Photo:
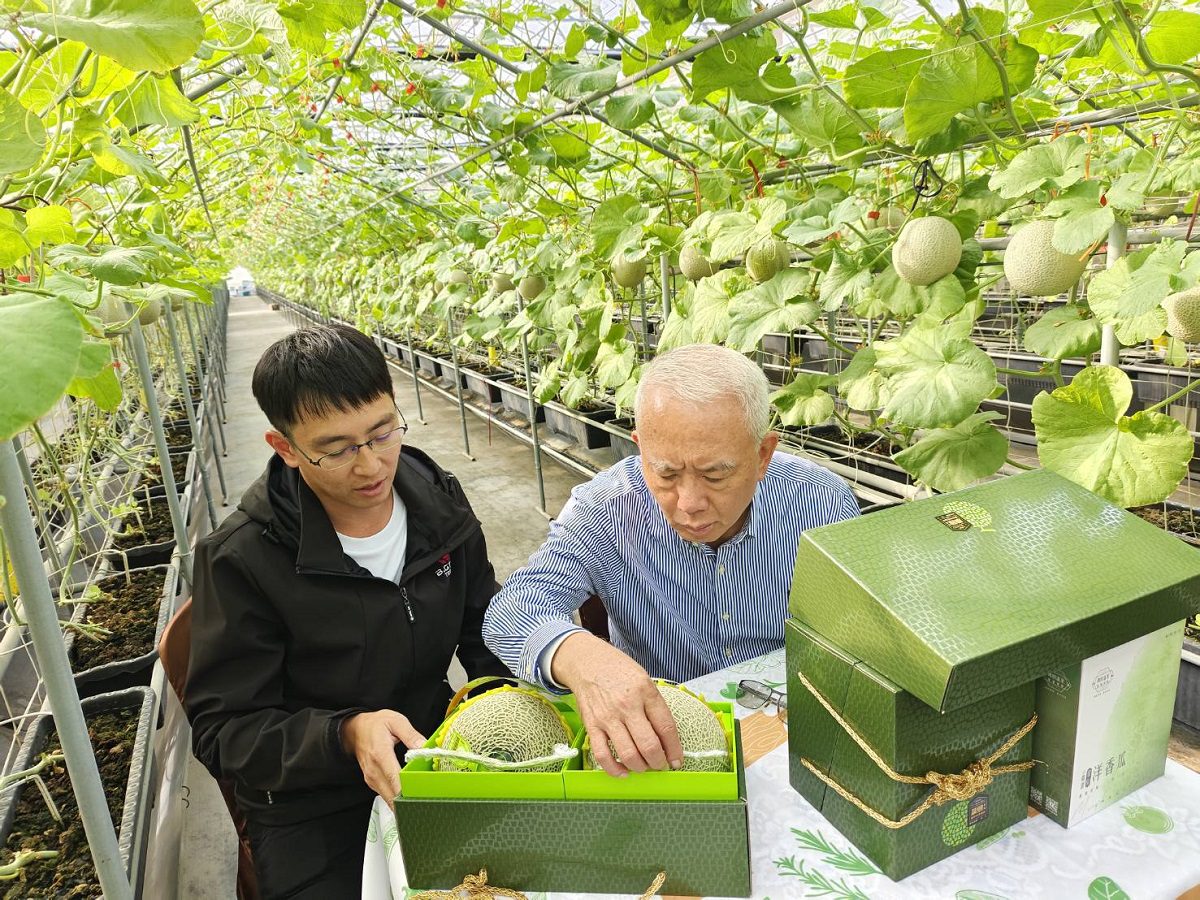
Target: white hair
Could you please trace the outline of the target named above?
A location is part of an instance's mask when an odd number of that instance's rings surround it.
[[[676,348],[653,359],[643,370],[636,393],[634,405],[635,424],[639,429],[643,423],[647,399],[651,392],[663,393],[676,400],[695,406],[701,406],[726,397],[735,400],[740,408],[747,431],[756,441],[760,441],[768,434],[770,417],[769,398],[770,388],[768,380],[759,366],[737,351],[716,344],[693,344]]]

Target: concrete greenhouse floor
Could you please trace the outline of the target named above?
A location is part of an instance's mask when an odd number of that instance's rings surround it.
[[[421,448],[458,477],[484,528],[497,577],[503,582],[544,541],[548,522],[539,509],[531,448],[474,416],[467,416],[473,463],[462,454],[462,431],[457,406],[422,389],[425,424],[418,424],[412,376],[393,368],[397,400],[410,425],[407,441]],[[252,396],[250,385],[254,365],[267,346],[295,328],[284,313],[272,311],[257,296],[231,298],[229,312],[225,434],[229,455],[222,459],[230,505],[217,511],[220,520],[232,512],[245,489],[260,475],[271,453],[262,436],[268,425]],[[199,763],[192,759],[188,768],[179,878],[179,897],[197,900],[223,900],[234,897],[235,836],[216,784]],[[547,510],[556,514],[582,477],[547,460],[544,470]],[[452,682],[462,678],[461,671],[451,671]]]

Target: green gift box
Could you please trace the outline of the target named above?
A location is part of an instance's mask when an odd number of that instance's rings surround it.
[[[409,883],[428,889],[449,889],[461,883],[465,875],[487,868],[489,883],[525,891],[564,891],[642,894],[660,872],[666,872],[663,894],[744,897],[750,895],[750,866],[747,805],[740,736],[735,722],[732,735],[736,757],[736,796],[729,800],[565,799],[485,799],[398,796],[394,806],[400,844]],[[705,773],[673,773],[683,791],[687,778]]]
[[[790,784],[887,875],[896,881],[1014,824],[1026,816],[1029,781],[1031,738],[1027,727],[1033,718],[1035,693],[1033,682],[998,692],[970,706],[941,714],[844,650],[827,641],[793,618],[785,627],[789,710],[788,723]],[[951,779],[944,794],[922,776],[932,772],[953,776],[986,759],[994,773],[978,792]],[[915,782],[896,780],[895,774]]]
[[[824,637],[935,709],[950,710],[970,705],[1003,689],[1030,682],[1069,663],[1090,657],[1184,618],[1196,610],[1200,589],[1200,554],[1175,537],[1049,471],[1039,470],[895,507],[805,532],[799,544],[790,603],[790,613]]]

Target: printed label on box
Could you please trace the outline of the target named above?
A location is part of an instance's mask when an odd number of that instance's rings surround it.
[[[1052,673],[1038,682],[1038,724],[1034,731],[1034,758],[1041,762],[1032,772],[1030,803],[1063,826],[1074,825],[1163,774],[1180,662],[1183,622],[1179,622],[1090,658],[1069,669]]]

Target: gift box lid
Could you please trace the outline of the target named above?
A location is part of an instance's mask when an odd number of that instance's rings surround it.
[[[1059,667],[1099,653],[1194,613],[1200,605],[1200,553],[1174,536],[1109,503],[1092,492],[1048,471],[1040,470],[901,505],[805,532],[799,544],[789,605],[794,616],[936,709],[951,710],[1039,677]]]

